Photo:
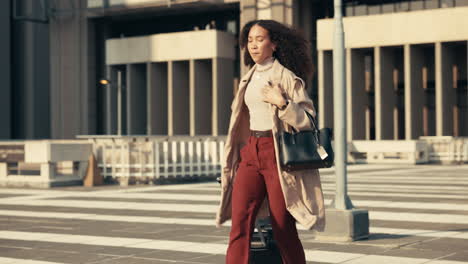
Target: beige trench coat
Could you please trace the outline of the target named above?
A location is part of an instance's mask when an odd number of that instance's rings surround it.
[[[314,116],[316,115],[312,100],[308,97],[303,80],[298,77],[275,60],[272,68],[273,72],[271,81],[284,89],[290,102],[284,110],[280,110],[270,104],[270,110],[273,121],[273,130],[278,173],[287,209],[298,222],[308,229],[314,229],[318,231],[323,231],[325,223],[325,210],[320,178],[318,170],[305,170],[290,172],[282,171],[279,162],[279,156],[277,138],[278,132],[282,130],[291,132],[293,127],[298,130],[311,130],[311,123],[303,110],[307,111]],[[221,182],[222,188],[220,205],[216,218],[216,223],[218,227],[231,218],[231,197],[233,185],[240,159],[240,150],[246,143],[250,135],[249,112],[244,102],[244,96],[247,85],[255,69],[255,64],[246,75],[240,81],[239,88],[231,106],[232,110],[228,133],[223,153]],[[263,217],[268,213],[267,202],[264,202],[257,217]]]

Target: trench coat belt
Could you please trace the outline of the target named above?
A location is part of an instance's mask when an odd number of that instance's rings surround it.
[[[250,131],[250,135],[256,137],[271,137],[273,136],[272,131],[272,130],[261,131],[251,130]]]

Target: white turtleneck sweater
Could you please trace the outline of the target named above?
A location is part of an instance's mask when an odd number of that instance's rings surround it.
[[[263,96],[261,91],[263,87],[267,85],[269,80],[272,73],[272,69],[273,63],[275,59],[271,57],[261,63],[257,63],[255,71],[252,76],[246,90],[244,99],[247,106],[249,110],[250,118],[250,129],[253,130],[262,131],[271,130],[273,126],[273,122],[269,110],[269,104],[263,101]]]

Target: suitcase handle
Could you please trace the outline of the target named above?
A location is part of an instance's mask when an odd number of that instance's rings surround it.
[[[261,228],[260,224],[256,223],[255,225],[259,235],[261,241],[264,247],[267,247],[268,246],[266,241],[265,236],[264,237],[262,226]]]

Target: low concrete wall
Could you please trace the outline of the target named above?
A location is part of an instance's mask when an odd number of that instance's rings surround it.
[[[47,188],[55,186],[74,185],[81,184],[86,172],[89,157],[92,153],[92,144],[83,140],[69,140],[65,141],[57,140],[40,140],[36,141],[12,142],[0,142],[1,150],[2,153],[15,153],[8,158],[0,161],[0,186]],[[12,152],[13,148],[16,151]]]
[[[426,142],[415,140],[400,140],[402,141],[388,140],[370,141],[364,140],[360,141],[356,140],[348,143],[348,161],[351,163],[399,163],[414,164],[429,163],[429,148]]]

